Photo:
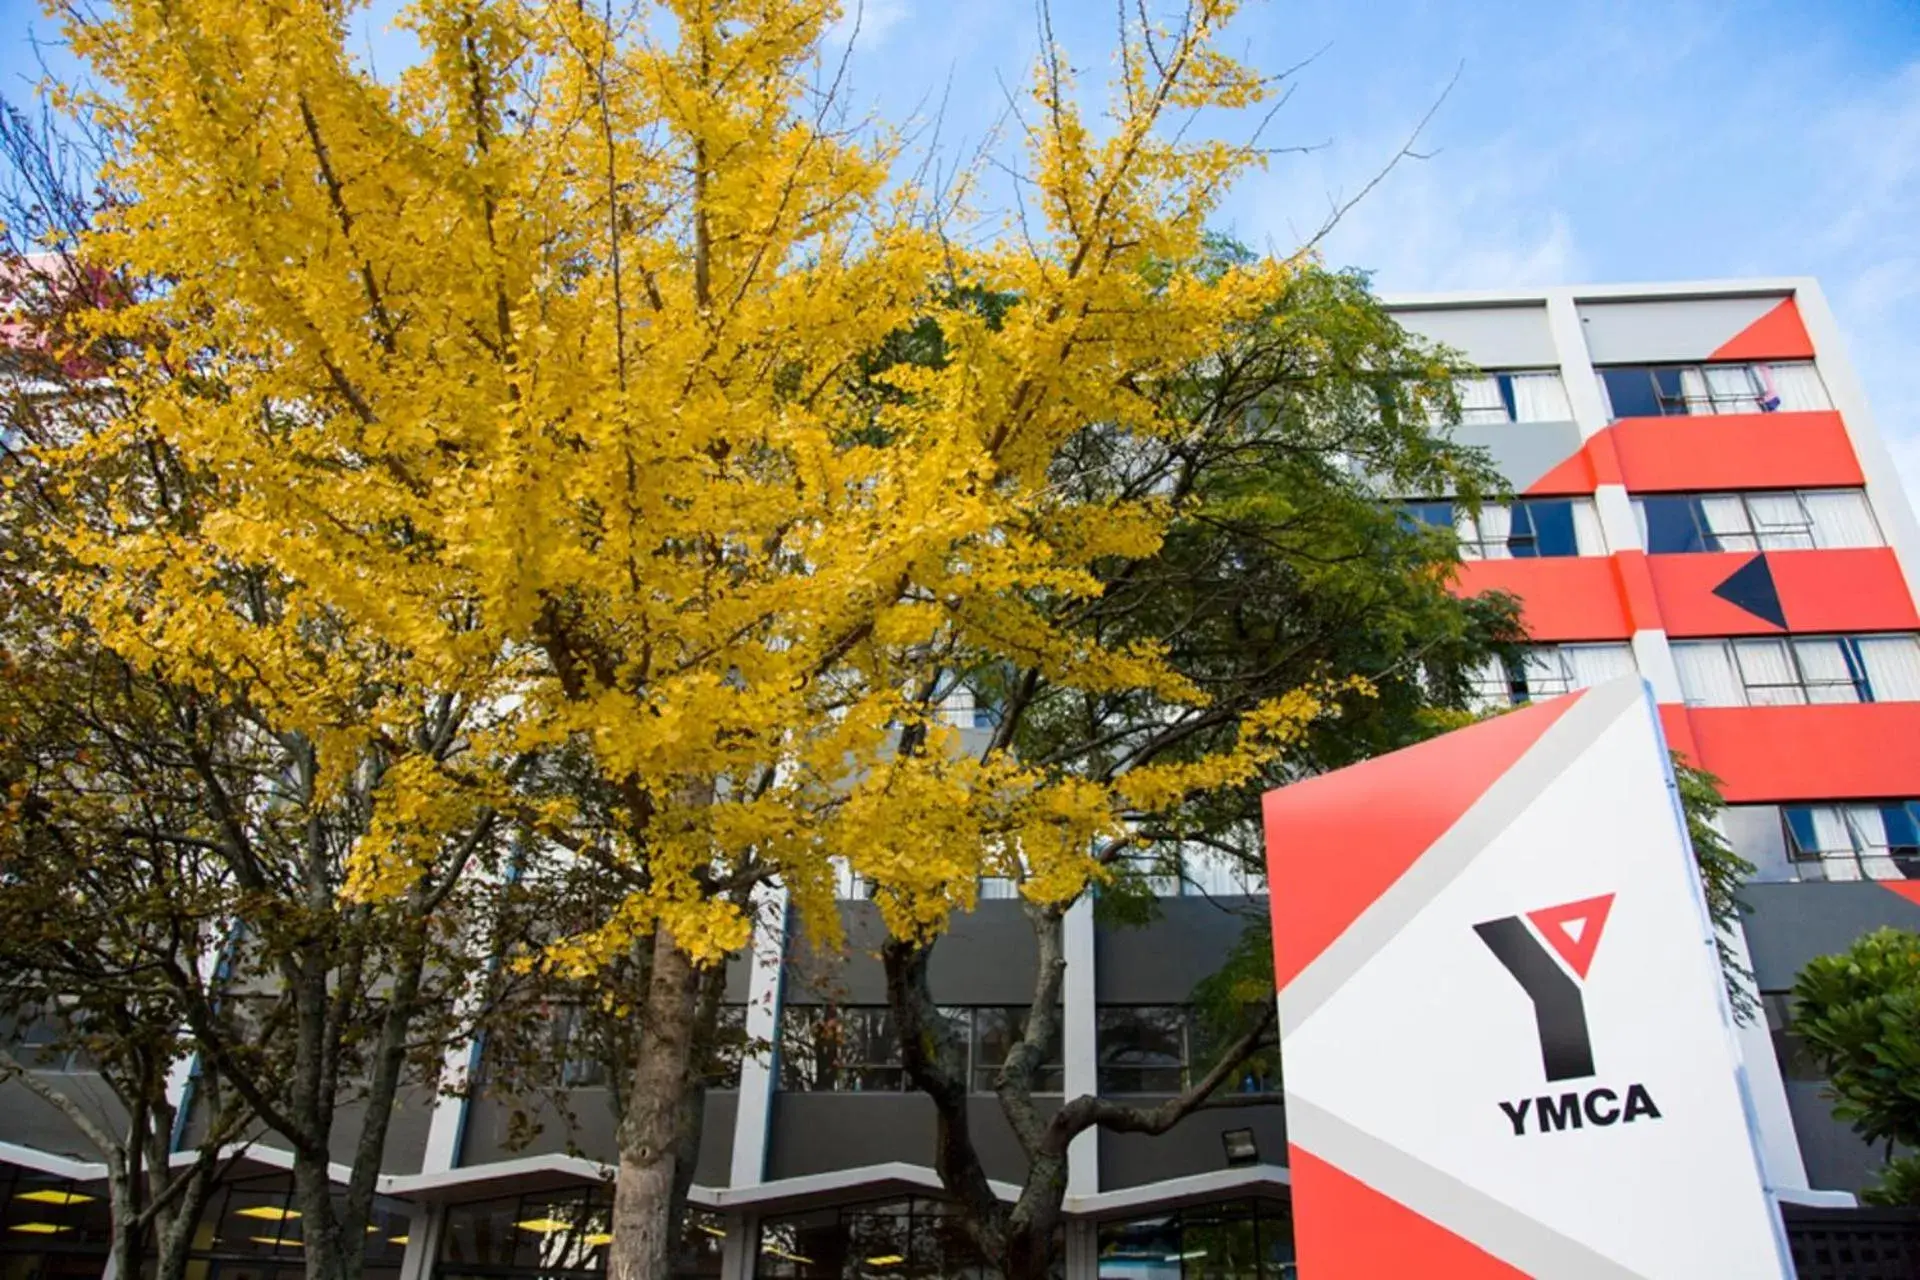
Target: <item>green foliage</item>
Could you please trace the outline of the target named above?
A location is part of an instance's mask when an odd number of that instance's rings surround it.
[[[1866,1141],[1888,1144],[1889,1164],[1869,1199],[1920,1206],[1920,1156],[1893,1157],[1893,1147],[1920,1148],[1920,934],[1886,927],[1857,940],[1847,952],[1812,960],[1800,973],[1794,991],[1794,1029],[1829,1080],[1837,1117],[1849,1122]]]
[[[1757,1012],[1749,973],[1731,942],[1740,914],[1739,888],[1756,869],[1731,848],[1715,822],[1725,804],[1716,776],[1692,766],[1675,753],[1672,763],[1677,789],[1710,915],[1716,928],[1716,947],[1730,1004],[1737,1019],[1746,1024]]]

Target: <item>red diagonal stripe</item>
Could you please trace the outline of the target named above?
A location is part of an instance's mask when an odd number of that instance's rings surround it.
[[[1422,1280],[1526,1280],[1526,1274],[1296,1145],[1289,1147],[1296,1251],[1300,1275],[1315,1280],[1384,1280],[1395,1277],[1418,1277]]]

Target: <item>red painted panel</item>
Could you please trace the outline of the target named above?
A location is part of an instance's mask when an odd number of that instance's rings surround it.
[[[1795,299],[1787,298],[1715,350],[1709,358],[1714,361],[1753,361],[1775,359],[1811,359],[1814,354],[1813,346],[1799,315]]]
[[[1504,774],[1579,697],[1568,695],[1512,712],[1374,759],[1268,792],[1262,800],[1269,883],[1301,888],[1272,896],[1276,986],[1283,988],[1332,943]]]
[[[1884,548],[1769,552],[1765,555],[1791,632],[1909,630],[1920,627],[1920,621],[1892,550]],[[1755,557],[1753,552],[1655,555],[1647,558],[1663,625],[1671,637],[1780,634],[1771,623],[1714,595],[1714,589]]]
[[[1661,704],[1658,708],[1659,716],[1668,747],[1696,764],[1699,760],[1698,747],[1693,735],[1687,707],[1677,704]]]
[[[1819,706],[1750,708],[1662,708],[1663,721],[1671,725],[1674,714],[1683,714],[1693,742],[1690,758],[1720,778],[1726,800],[1735,803],[1920,796],[1920,702]],[[1677,747],[1684,746],[1670,730],[1669,739]]]
[[[1630,491],[1645,492],[1765,488],[1856,487],[1865,482],[1838,413],[1831,411],[1621,419],[1607,429],[1619,458],[1624,482]]]
[[[1768,560],[1791,631],[1841,631],[1908,630],[1920,628],[1920,619],[1893,550],[1885,547],[1822,551],[1768,552]]]
[[[1881,881],[1881,885],[1917,906],[1920,906],[1920,881],[1889,882]]]
[[[1524,622],[1532,638],[1542,641],[1626,639],[1633,630],[1622,602],[1622,592],[1613,560],[1602,557],[1554,558],[1475,561],[1463,563],[1454,590],[1465,597],[1493,590],[1508,591],[1523,600]]]
[[[1526,1275],[1444,1227],[1379,1192],[1295,1143],[1289,1146],[1297,1251],[1302,1274],[1317,1280],[1379,1280],[1383,1277],[1422,1277],[1428,1280],[1525,1280]]]

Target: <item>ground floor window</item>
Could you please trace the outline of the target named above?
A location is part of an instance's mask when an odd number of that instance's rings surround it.
[[[768,1219],[762,1225],[754,1276],[793,1280],[949,1280],[983,1280],[992,1275],[970,1242],[952,1205],[921,1196],[861,1205],[830,1208],[803,1215]]]
[[[1103,1223],[1098,1230],[1098,1275],[1101,1280],[1297,1280],[1290,1206],[1278,1201],[1246,1200],[1199,1206],[1136,1219]]]
[[[544,1280],[586,1280],[604,1273],[611,1234],[612,1188],[593,1186],[449,1206],[442,1236],[436,1273],[438,1280],[518,1280],[536,1275]],[[719,1217],[699,1210],[688,1210],[674,1267],[675,1280],[704,1280],[719,1276],[725,1229]]]

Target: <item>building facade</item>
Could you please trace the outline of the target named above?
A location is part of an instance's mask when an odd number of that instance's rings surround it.
[[[1745,946],[1766,1018],[1747,1028],[1742,1044],[1770,1182],[1790,1210],[1809,1276],[1817,1249],[1878,1234],[1894,1260],[1904,1226],[1847,1209],[1879,1160],[1832,1116],[1786,1025],[1786,995],[1800,966],[1883,924],[1920,930],[1920,532],[1816,284],[1796,279],[1394,298],[1403,325],[1451,346],[1486,373],[1462,383],[1462,438],[1487,450],[1515,497],[1470,516],[1438,494],[1402,494],[1410,518],[1456,525],[1467,557],[1460,590],[1507,589],[1521,598],[1531,643],[1524,657],[1481,672],[1481,696],[1493,706],[1536,699],[1637,670],[1655,690],[1670,743],[1723,780],[1730,841],[1758,869],[1746,892]],[[972,1263],[937,1194],[932,1106],[903,1085],[877,962],[878,914],[847,885],[847,958],[815,957],[776,894],[765,901],[752,952],[731,966],[727,1001],[750,1037],[777,1046],[769,1057],[748,1057],[709,1094],[684,1262],[688,1277],[967,1276]],[[420,1085],[396,1112],[367,1273],[376,1280],[499,1280],[596,1274],[604,1253],[612,1124],[605,1081],[585,1062],[565,1067],[565,1107],[476,1091],[470,1102]],[[1086,1133],[1072,1151],[1064,1273],[1071,1277],[1293,1277],[1284,1110],[1275,1104],[1195,1114],[1161,1138]],[[1190,1010],[1194,989],[1265,909],[1264,886],[1195,865],[1147,927],[1109,927],[1083,902],[1067,919],[1068,977],[1053,1088],[1154,1100],[1176,1093],[1207,1063]],[[98,1275],[107,1241],[100,1168],[63,1119],[13,1084],[0,1087],[0,1279]],[[987,897],[940,948],[931,984],[968,1044],[976,1133],[1010,1196],[1022,1162],[989,1083],[1033,981],[1034,945],[1016,902]],[[207,1213],[195,1280],[291,1280],[302,1264],[283,1155],[262,1142],[233,1172]],[[485,1071],[482,1045],[447,1061],[450,1076]],[[39,1060],[86,1095],[83,1062]]]

